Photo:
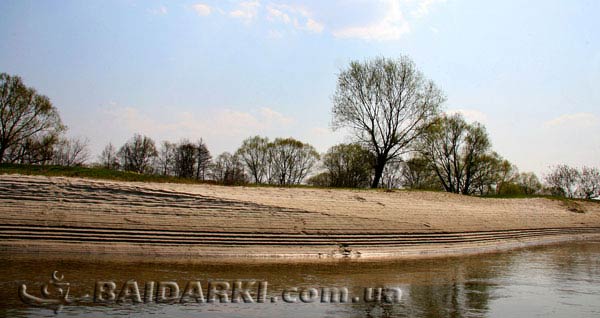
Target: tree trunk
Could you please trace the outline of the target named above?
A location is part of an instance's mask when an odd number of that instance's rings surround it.
[[[374,178],[372,183],[371,188],[377,188],[381,179],[386,162],[386,158],[382,156],[378,156],[376,160]]]

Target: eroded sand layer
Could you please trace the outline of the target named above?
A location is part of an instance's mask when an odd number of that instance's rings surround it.
[[[485,199],[444,193],[405,191],[383,191],[258,187],[228,187],[209,185],[153,184],[89,180],[69,178],[10,175],[0,175],[0,250],[6,253],[29,252],[74,253],[196,257],[283,257],[298,258],[361,257],[399,257],[474,252],[594,236],[600,232],[600,203],[576,202],[576,209],[585,213],[573,213],[574,208],[561,201],[541,198],[525,199]]]

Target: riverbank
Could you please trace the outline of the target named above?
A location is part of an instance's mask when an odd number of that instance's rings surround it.
[[[45,258],[128,258],[145,261],[165,260],[192,261],[233,260],[335,260],[347,258],[362,260],[428,257],[481,253],[581,239],[596,238],[600,235],[600,204],[593,202],[554,200],[543,198],[511,199],[488,199],[435,192],[256,187],[228,187],[202,184],[198,185],[105,181],[59,177],[11,175],[0,175],[0,254],[13,258],[28,255],[39,255]]]

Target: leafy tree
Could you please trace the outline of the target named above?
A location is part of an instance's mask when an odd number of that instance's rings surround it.
[[[197,150],[196,145],[187,140],[183,140],[176,146],[175,151],[174,163],[176,175],[180,178],[193,178],[195,174],[196,170],[196,154]]]
[[[495,162],[497,171],[497,179],[495,187],[497,194],[523,194],[521,187],[517,183],[519,176],[519,172],[517,167],[509,161],[504,159],[500,159],[499,161]],[[507,188],[511,188],[510,190]]]
[[[46,96],[38,94],[35,89],[25,86],[20,77],[9,75],[5,73],[0,73],[0,162],[42,163],[51,159],[53,145],[58,141],[58,136],[66,129],[62,124],[57,110]]]
[[[419,148],[422,156],[431,163],[431,167],[437,176],[446,192],[469,194],[474,193],[474,183],[480,192],[487,191],[487,184],[497,179],[498,166],[500,162],[498,156],[489,152],[491,146],[485,129],[480,123],[468,124],[459,113],[451,116],[443,115],[431,126],[423,136]]]
[[[404,162],[401,168],[402,180],[402,186],[413,189],[423,189],[436,190],[440,188],[440,183],[428,160],[421,156],[417,155]]]
[[[45,135],[34,136],[24,140],[20,143],[9,148],[5,153],[5,162],[25,164],[45,164],[50,163],[54,155],[54,149],[59,140],[59,135],[47,134]]]
[[[534,173],[530,172],[523,172],[525,173],[520,173],[517,179],[517,183],[520,187],[523,194],[529,195],[538,194],[542,189],[542,185],[538,178]]]
[[[122,167],[125,171],[131,171],[139,173],[149,173],[152,169],[152,160],[158,155],[154,141],[150,138],[136,133],[130,140],[121,147],[118,153]]]
[[[260,184],[266,181],[267,177],[268,154],[269,140],[265,137],[255,136],[245,139],[241,146],[237,151],[236,154],[244,164],[248,171],[254,183]]]
[[[313,186],[322,187],[330,187],[331,183],[332,183],[330,174],[327,172],[321,172],[308,178],[307,183],[308,184]]]
[[[270,183],[280,185],[290,185],[299,184],[304,180],[320,157],[314,147],[310,145],[291,138],[278,138],[268,145],[268,167]]]
[[[375,188],[379,185],[386,163],[409,151],[411,145],[431,123],[431,119],[438,113],[438,109],[445,99],[442,93],[432,81],[427,80],[408,57],[404,56],[397,60],[382,58],[378,58],[361,63],[356,61],[350,63],[348,68],[342,70],[338,77],[337,87],[333,97],[333,128],[347,127],[352,130],[357,140],[375,154],[374,176],[371,187]]]
[[[370,151],[364,148],[359,144],[341,144],[331,147],[323,157],[323,164],[329,175],[329,186],[336,187],[349,187],[353,188],[366,187],[370,185],[374,158]]]
[[[475,194],[483,196],[495,193],[501,193],[505,189],[507,193],[504,194],[518,194],[512,190],[519,188],[514,186],[512,182],[506,180],[507,172],[507,167],[510,172],[511,163],[503,159],[498,153],[492,151],[484,153],[474,162],[474,167],[472,168],[473,174],[470,188],[468,193],[462,193],[465,194]]]

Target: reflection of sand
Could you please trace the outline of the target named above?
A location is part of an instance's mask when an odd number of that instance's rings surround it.
[[[540,243],[593,236],[600,233],[600,203],[577,202],[584,213],[574,213],[561,201],[542,199],[484,199],[444,193],[402,191],[387,192],[383,191],[258,187],[227,187],[207,185],[151,184],[10,175],[1,175],[0,180],[0,250],[5,253],[38,252],[107,255],[200,257],[251,257],[334,258],[404,257],[486,251]]]

